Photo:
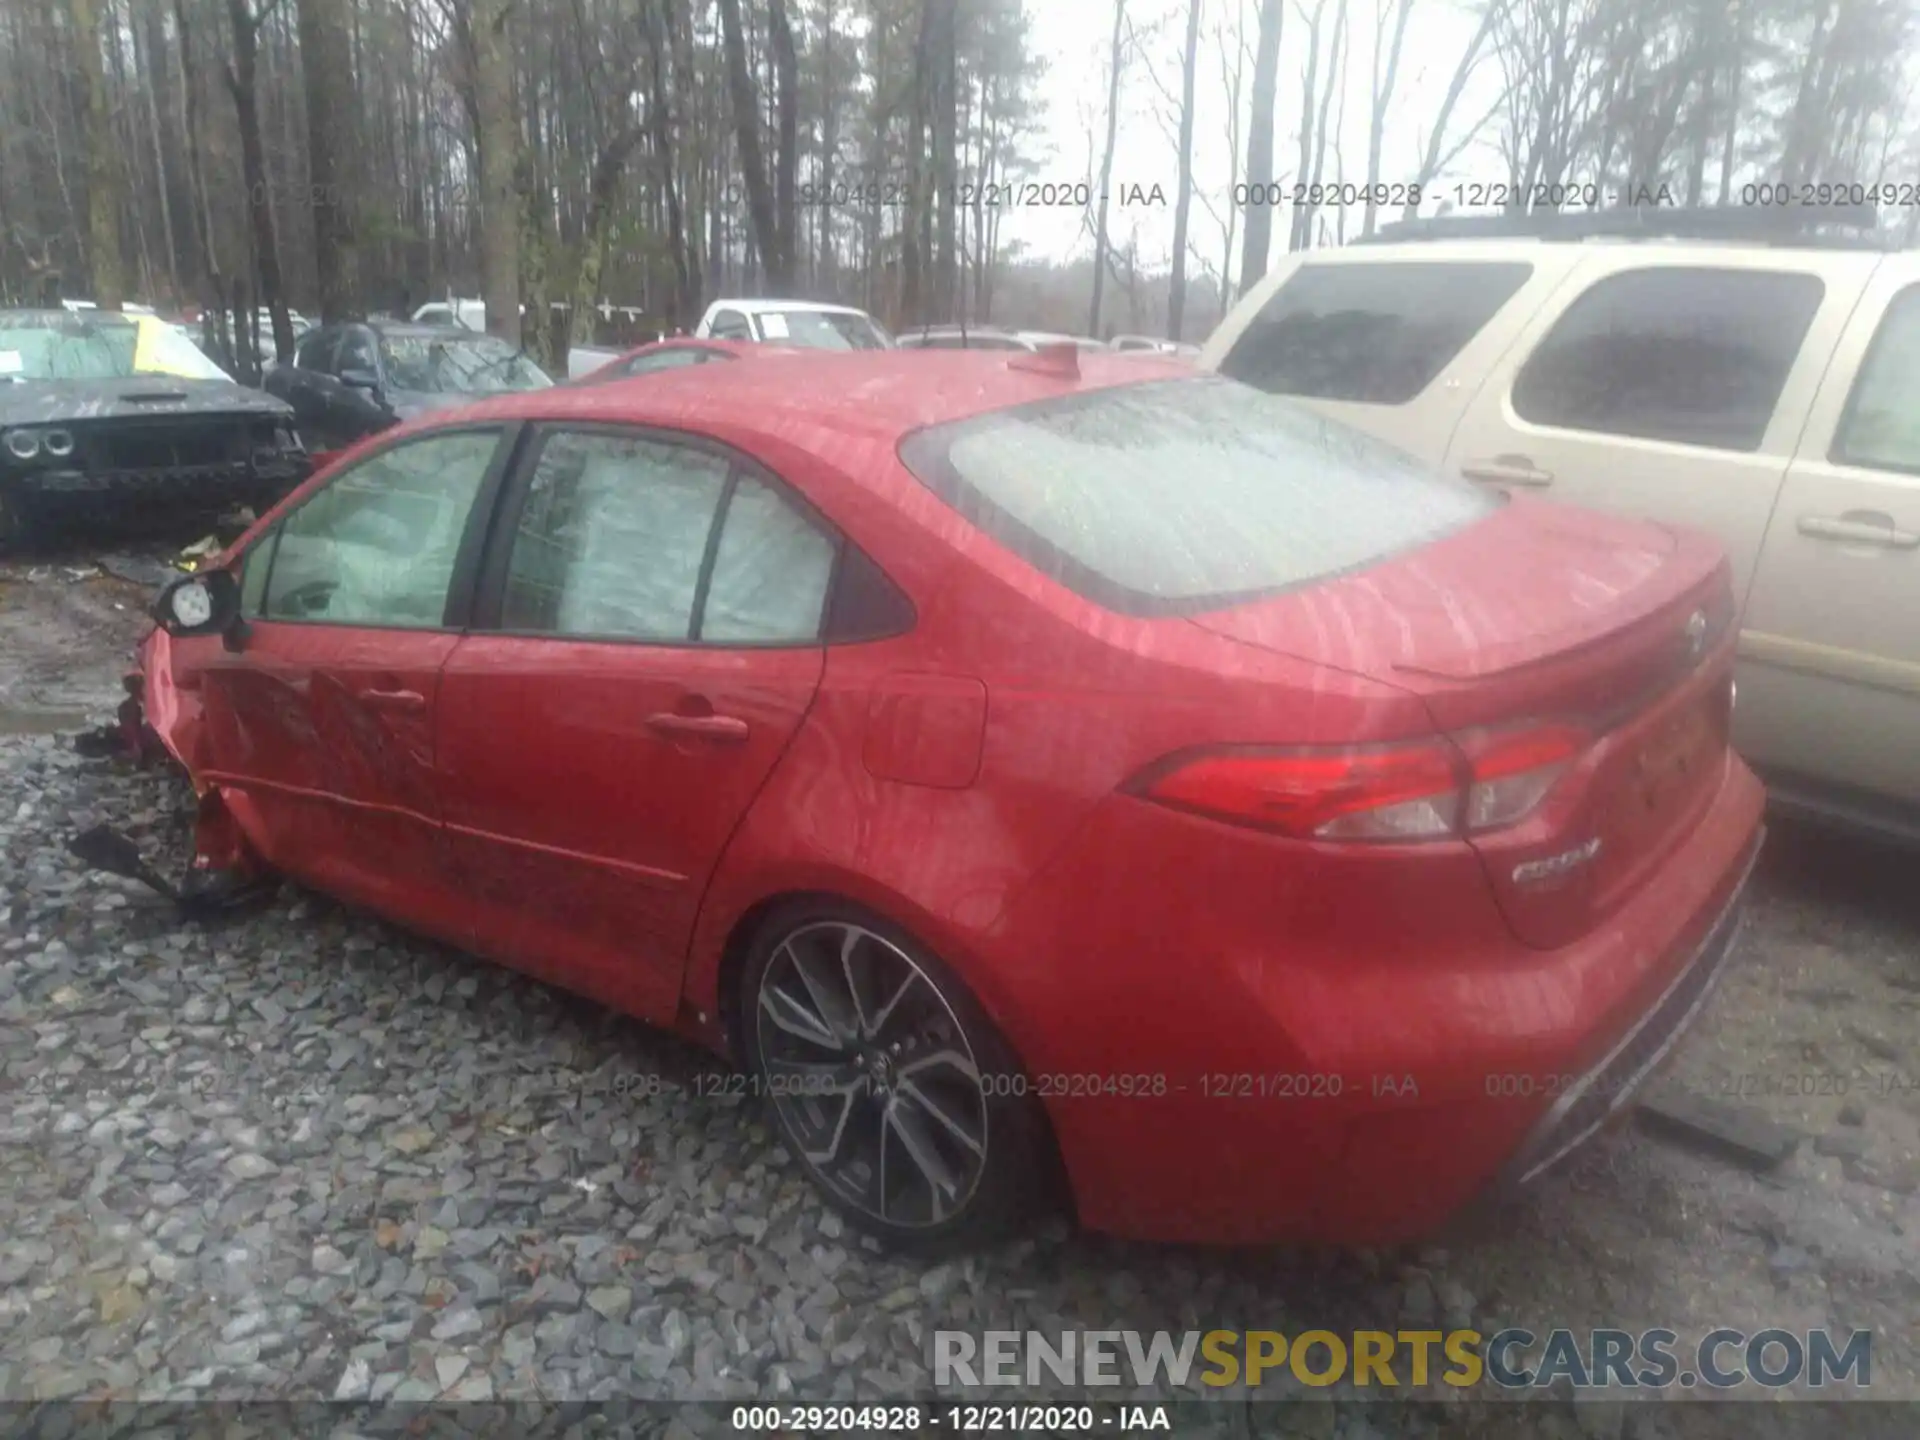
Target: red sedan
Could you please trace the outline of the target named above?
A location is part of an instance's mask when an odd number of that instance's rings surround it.
[[[1088,1227],[1158,1239],[1386,1241],[1421,1235],[1489,1185],[1533,1177],[1617,1115],[1696,1014],[1727,961],[1760,828],[1762,788],[1727,745],[1734,638],[1728,565],[1704,537],[1474,490],[1285,401],[1175,364],[1089,355],[960,352],[772,358],[629,385],[527,392],[407,425],[346,456],[261,521],[215,572],[170,586],[144,656],[146,714],[202,790],[202,864],[274,870],[713,1046],[737,1060],[814,1181],[853,1220],[896,1242],[951,1243],[1004,1225],[1057,1176]]]
[[[642,345],[622,354],[593,370],[566,382],[572,385],[589,385],[748,357],[768,350],[767,345],[744,341],[688,337],[682,336]],[[774,347],[781,352],[791,347]]]

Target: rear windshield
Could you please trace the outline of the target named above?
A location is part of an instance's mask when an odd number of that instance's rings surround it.
[[[918,432],[902,444],[901,457],[917,477],[980,529],[1083,597],[1124,614],[1161,615],[1219,608],[1366,566],[1467,525],[1499,503],[1466,483],[1443,478],[1404,453],[1290,402],[1228,379],[1202,377],[1121,386],[992,413]]]

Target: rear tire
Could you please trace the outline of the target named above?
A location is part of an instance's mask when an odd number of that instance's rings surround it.
[[[826,1199],[855,1225],[890,1245],[926,1254],[977,1246],[1016,1227],[1040,1197],[1044,1178],[1052,1174],[1046,1121],[1010,1048],[952,969],[896,928],[850,905],[821,900],[783,907],[767,917],[756,935],[742,971],[736,1021],[744,1064],[755,1092],[764,1095],[783,1140]]]

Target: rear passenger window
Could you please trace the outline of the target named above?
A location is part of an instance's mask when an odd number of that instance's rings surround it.
[[[1534,424],[1737,451],[1757,450],[1806,333],[1824,294],[1824,284],[1809,274],[1697,267],[1657,267],[1616,274],[1596,282],[1567,309],[1526,362],[1513,382],[1512,405],[1519,417]]]
[[[818,642],[838,547],[835,535],[806,516],[773,487],[744,474],[732,478],[729,460],[702,449],[635,436],[560,431],[545,441],[532,477],[509,559],[500,624],[505,631],[667,643],[798,644]]]
[[[698,634],[700,640],[717,643],[767,643],[812,641],[818,637],[836,551],[834,540],[810,522],[771,488],[743,475],[728,499]]]
[[[706,452],[634,437],[595,433],[556,433],[545,441],[532,477],[510,556],[501,618],[505,630],[577,636],[683,642],[691,638],[701,571],[729,470],[728,461]]]
[[[1902,290],[1889,306],[1859,372],[1831,457],[1839,463],[1920,475],[1920,285]]]
[[[1523,262],[1417,262],[1401,264],[1303,264],[1269,299],[1221,365],[1221,373],[1274,394],[1379,404],[1406,404],[1422,392],[1522,286],[1533,271]]]

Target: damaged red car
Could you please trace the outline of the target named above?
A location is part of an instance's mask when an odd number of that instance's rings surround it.
[[[851,1219],[891,1241],[932,1246],[980,1238],[1060,1186],[1087,1227],[1163,1240],[1389,1242],[1429,1232],[1478,1194],[1540,1174],[1619,1114],[1696,1016],[1732,954],[1764,796],[1727,743],[1734,633],[1728,565],[1704,537],[1477,490],[1281,399],[1168,362],[1047,352],[775,357],[618,384],[522,393],[400,427],[341,458],[261,521],[213,571],[169,586],[143,654],[145,717],[202,793],[202,863],[237,876],[273,871],[698,1040],[734,1058],[814,1182]]]

